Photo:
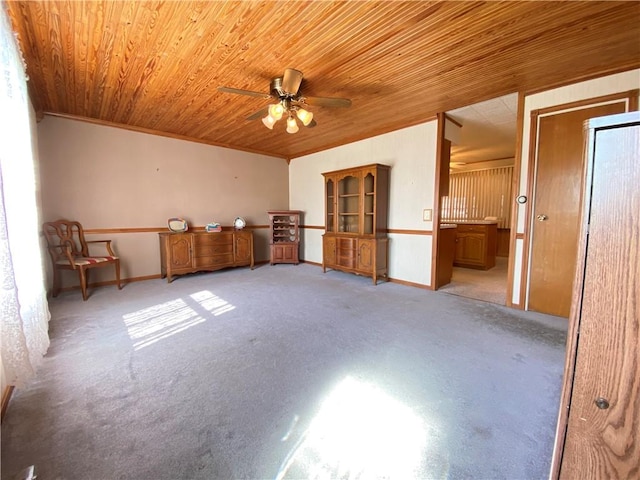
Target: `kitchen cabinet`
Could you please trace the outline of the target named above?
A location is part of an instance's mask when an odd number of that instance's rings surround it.
[[[439,244],[437,258],[437,269],[438,275],[436,283],[436,289],[451,282],[457,242],[456,241],[457,227],[455,224],[441,224],[439,228]]]
[[[495,262],[497,246],[497,223],[488,221],[479,221],[476,223],[457,223],[456,242],[456,248],[455,252],[454,265],[460,267],[473,268],[487,270],[495,266]]]

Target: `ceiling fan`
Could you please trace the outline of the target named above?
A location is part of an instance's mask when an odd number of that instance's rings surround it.
[[[313,113],[306,109],[310,106],[333,107],[351,107],[351,100],[343,98],[335,98],[306,96],[299,91],[303,76],[302,72],[291,68],[286,68],[282,77],[273,78],[270,85],[270,93],[264,93],[228,87],[217,87],[220,92],[252,96],[267,99],[275,99],[277,103],[269,105],[247,117],[247,120],[253,120],[263,117],[262,122],[267,128],[272,129],[275,123],[286,115],[287,119],[287,125],[286,132],[295,134],[299,129],[296,120],[296,116],[305,127],[312,127],[317,124],[313,118]]]

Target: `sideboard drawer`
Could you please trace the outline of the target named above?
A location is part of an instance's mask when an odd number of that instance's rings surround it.
[[[195,250],[195,257],[198,258],[203,257],[207,257],[217,255],[227,254],[232,255],[233,253],[233,243],[222,243],[217,245],[216,244],[210,245],[199,245]]]
[[[196,249],[209,245],[231,245],[233,242],[233,234],[229,232],[205,233],[199,233],[193,237],[194,239]]]
[[[224,255],[200,256],[195,258],[195,267],[198,268],[213,266],[229,265],[233,264],[233,254],[226,254]]]

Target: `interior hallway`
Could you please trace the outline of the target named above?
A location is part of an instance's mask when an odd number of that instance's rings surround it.
[[[88,301],[83,303],[79,291],[65,292],[51,302],[51,348],[35,381],[15,391],[2,426],[2,480],[12,480],[16,473],[32,463],[41,479],[288,479],[299,478],[542,479],[548,476],[554,439],[565,353],[566,320],[392,283],[371,284],[371,279],[301,264],[244,268],[179,277],[170,284],[160,279],[129,284],[120,292],[114,287],[94,288]]]
[[[486,271],[470,268],[454,267],[451,282],[437,290],[441,292],[484,301],[500,305],[506,305],[507,278],[508,268],[508,257],[496,257],[496,266]]]

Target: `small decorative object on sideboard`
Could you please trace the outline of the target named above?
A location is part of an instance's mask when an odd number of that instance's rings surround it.
[[[237,230],[241,230],[246,226],[246,222],[242,217],[238,216],[239,217],[236,217],[233,224],[235,229]]]
[[[168,219],[168,226],[169,230],[175,233],[180,233],[188,231],[188,225],[186,221],[181,218],[176,217]]]
[[[205,231],[210,233],[217,232],[221,232],[222,230],[220,223],[216,222],[209,222],[205,227]]]

